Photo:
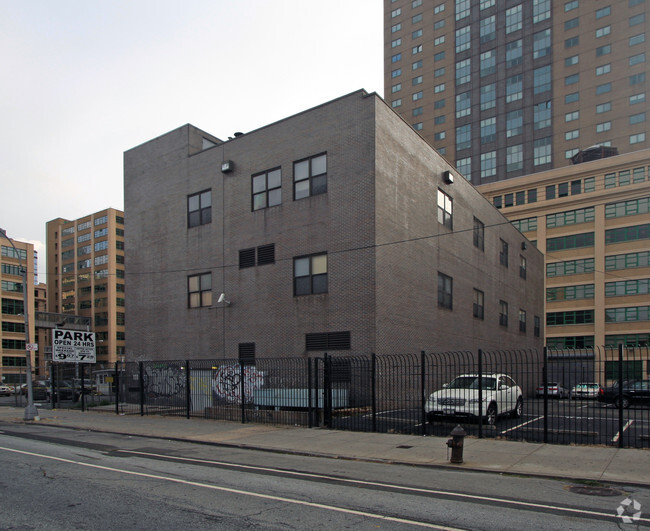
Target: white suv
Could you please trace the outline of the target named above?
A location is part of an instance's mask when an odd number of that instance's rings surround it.
[[[443,389],[431,394],[426,402],[425,409],[429,422],[433,422],[436,417],[456,417],[460,416],[473,417],[483,416],[489,425],[494,425],[498,416],[509,414],[515,417],[520,417],[523,409],[523,397],[521,388],[506,374],[482,374],[482,403],[479,405],[479,379],[477,374],[466,374],[456,377],[451,383],[443,385]]]

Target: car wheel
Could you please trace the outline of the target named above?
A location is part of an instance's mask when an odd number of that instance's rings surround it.
[[[494,425],[496,424],[497,414],[497,409],[496,404],[492,403],[488,407],[486,415],[486,423],[489,425]]]
[[[629,406],[630,405],[629,400],[627,397],[623,397],[622,399],[618,399],[617,397],[615,404],[617,408],[621,407],[621,404],[624,409],[627,409]]]
[[[517,400],[516,405],[513,411],[512,412],[512,417],[515,418],[520,418],[522,414],[523,410],[523,400],[520,396]]]

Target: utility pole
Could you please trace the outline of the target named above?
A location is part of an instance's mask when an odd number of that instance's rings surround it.
[[[12,241],[7,235],[5,229],[0,229],[0,235],[4,236],[11,245],[19,261],[19,268],[23,283],[22,287],[23,295],[23,310],[25,334],[26,378],[28,397],[28,402],[24,414],[24,420],[40,420],[33,398],[32,372],[31,363],[31,350],[27,350],[30,344],[29,325],[29,314],[27,285],[27,267],[23,263],[20,253]]]

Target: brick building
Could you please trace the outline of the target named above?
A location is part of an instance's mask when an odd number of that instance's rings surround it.
[[[258,129],[223,141],[188,124],[127,151],[124,156],[126,301],[129,316],[126,338],[126,359],[193,359],[304,356],[313,352],[386,353],[497,348],[542,348],[543,256],[508,220],[379,97],[361,90]]]

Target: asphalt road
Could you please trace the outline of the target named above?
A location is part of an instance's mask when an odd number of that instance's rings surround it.
[[[440,529],[617,529],[619,508],[650,507],[650,489],[602,485],[575,485],[562,481],[432,468],[336,460],[88,432],[37,425],[0,425],[0,528],[137,530],[190,528],[207,529],[358,529],[411,529],[421,527]],[[650,525],[650,519],[640,516],[634,525]]]

